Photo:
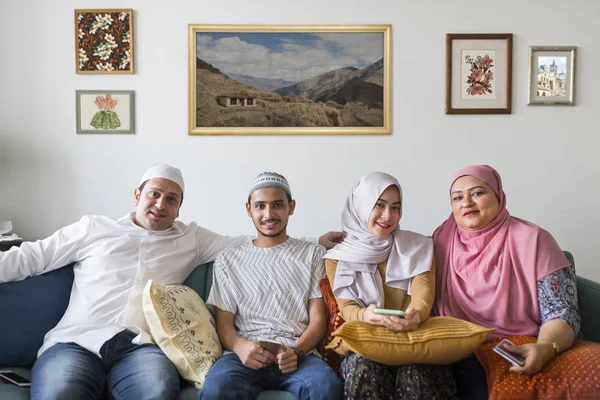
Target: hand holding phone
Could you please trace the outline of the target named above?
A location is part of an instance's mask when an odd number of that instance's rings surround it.
[[[373,313],[383,315],[393,315],[401,317],[405,317],[405,312],[401,310],[389,309],[379,308],[375,308],[374,310],[373,308]]]
[[[525,358],[518,354],[511,352],[504,347],[507,345],[516,345],[507,339],[503,339],[492,349],[497,353],[517,367],[522,367],[525,363]]]
[[[11,383],[21,387],[27,387],[31,386],[31,381],[28,379],[12,371],[8,371],[7,370],[3,371],[0,371],[0,378],[1,378]]]
[[[277,341],[265,339],[261,339],[258,343],[262,347],[270,352],[274,355],[276,355],[280,352],[282,352],[286,350],[286,346],[281,343]]]

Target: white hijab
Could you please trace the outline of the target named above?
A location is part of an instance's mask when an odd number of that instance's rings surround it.
[[[413,277],[430,270],[433,256],[433,244],[431,239],[413,232],[396,229],[384,239],[368,231],[368,222],[374,206],[382,193],[391,185],[397,186],[402,200],[402,188],[393,176],[380,172],[374,172],[363,176],[354,187],[348,197],[342,216],[342,229],[346,234],[345,240],[327,252],[323,258],[338,260],[333,290],[334,297],[353,300],[365,308],[370,304],[375,304],[379,307],[384,307],[383,283],[376,265],[388,260],[385,279],[385,284],[391,287],[407,290],[410,295],[410,282]]]

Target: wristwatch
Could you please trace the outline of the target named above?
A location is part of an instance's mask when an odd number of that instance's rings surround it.
[[[296,347],[292,346],[289,346],[289,348],[293,350],[297,357],[298,363],[299,363],[303,360],[305,356],[304,352],[300,349]]]

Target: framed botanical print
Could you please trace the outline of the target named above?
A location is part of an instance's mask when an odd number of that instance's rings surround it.
[[[511,114],[512,78],[512,34],[446,34],[446,93],[445,110],[446,114]]]
[[[129,9],[75,9],[75,49],[76,73],[81,74],[132,74],[134,65],[133,50],[133,10]]]

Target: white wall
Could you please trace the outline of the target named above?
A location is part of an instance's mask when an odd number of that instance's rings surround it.
[[[596,0],[507,0],[499,2],[449,1],[352,0],[254,1],[238,0],[220,1],[186,0],[167,2],[154,0],[96,1],[1,0],[0,11],[0,219],[12,219],[16,232],[27,239],[41,238],[88,213],[122,216],[132,209],[132,193],[144,169],[157,162],[172,163],[183,170],[188,190],[180,216],[183,221],[195,220],[206,227],[225,234],[254,233],[243,208],[246,191],[253,177],[263,170],[274,170],[288,176],[298,206],[289,231],[293,236],[314,235],[337,228],[345,196],[361,174],[377,169],[397,175],[406,193],[402,227],[428,234],[450,214],[447,192],[453,172],[467,164],[486,163],[496,167],[503,176],[510,214],[536,222],[550,231],[562,247],[574,253],[579,274],[600,281],[595,250],[600,241],[599,185],[600,179],[598,114],[600,110],[599,48],[600,28],[600,3]],[[345,24],[388,23],[393,24],[393,135],[381,137],[305,136],[204,137],[187,135],[188,23],[267,24]],[[512,115],[450,116],[444,114],[445,33],[484,32],[514,33],[513,110]],[[73,9],[74,8],[133,8],[135,29],[135,75],[75,75]],[[578,78],[575,107],[527,107],[528,45],[578,45]],[[136,90],[136,135],[79,135],[75,134],[75,89],[108,89]]]

